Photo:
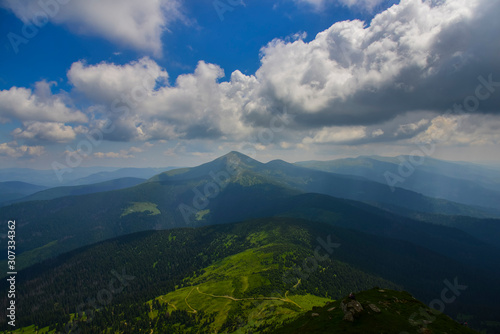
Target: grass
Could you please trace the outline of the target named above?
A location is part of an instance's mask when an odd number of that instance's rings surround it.
[[[195,217],[196,221],[200,221],[203,220],[203,219],[206,215],[210,213],[210,210],[208,209],[204,210],[201,210],[197,212]]]
[[[150,212],[149,215],[157,215],[161,214],[160,210],[157,208],[157,204],[156,204],[149,202],[133,202],[132,205],[123,210],[121,217],[123,217],[129,214],[136,212]]]
[[[265,295],[252,293],[253,290],[271,284],[265,276],[265,272],[272,269],[277,269],[278,265],[272,263],[273,252],[266,252],[267,247],[276,246],[272,244],[261,247],[247,250],[225,258],[206,268],[201,276],[186,279],[183,287],[180,287],[174,291],[156,298],[160,303],[169,303],[169,311],[176,309],[185,310],[192,313],[202,311],[215,314],[215,320],[212,326],[213,332],[217,332],[227,320],[229,315],[238,316],[242,326],[236,333],[256,327],[264,323],[275,323],[294,318],[310,309],[315,305],[322,305],[332,300],[312,295],[293,295],[289,292],[284,291],[279,294]]]
[[[289,296],[289,298],[298,304],[306,310],[310,310],[314,307],[325,305],[327,303],[332,302],[332,300],[328,298],[325,298],[308,294],[304,294],[306,295],[297,295]]]
[[[308,333],[327,333],[333,331],[340,333],[426,333],[476,333],[476,332],[457,323],[447,316],[429,308],[406,292],[387,290],[380,290],[376,288],[356,294],[356,300],[363,306],[364,310],[361,315],[352,322],[343,320],[344,314],[341,308],[341,300],[329,303],[322,307],[316,307],[279,330],[275,334]],[[380,309],[380,313],[373,312],[367,305],[373,304]],[[422,324],[423,319],[432,321],[426,325]],[[420,331],[426,327],[429,331]],[[319,316],[312,317],[313,312]]]
[[[377,288],[357,293],[356,298],[362,305],[365,311],[352,323],[343,320],[344,314],[340,306],[341,300],[335,301],[310,294],[297,295],[292,291],[281,291],[265,294],[257,293],[258,289],[271,284],[266,275],[268,271],[277,269],[278,264],[272,261],[274,253],[271,251],[282,244],[275,243],[246,250],[237,254],[226,257],[205,268],[199,276],[192,276],[185,279],[183,284],[170,293],[156,297],[159,302],[168,305],[168,311],[183,310],[192,313],[203,311],[206,316],[215,316],[210,328],[210,333],[220,333],[227,322],[231,321],[231,333],[259,332],[261,326],[285,323],[284,327],[278,330],[275,334],[304,333],[368,333],[457,333],[470,334],[475,332],[462,326],[443,314],[437,314],[406,292],[383,290]],[[422,311],[433,320],[425,326],[432,332],[418,332],[422,327],[422,323],[411,319],[422,320]],[[15,333],[36,333],[34,325],[16,331]],[[369,310],[368,304],[374,304],[380,309],[380,313]],[[158,316],[157,311],[151,311],[148,316],[153,320]],[[260,241],[264,235],[253,236]]]

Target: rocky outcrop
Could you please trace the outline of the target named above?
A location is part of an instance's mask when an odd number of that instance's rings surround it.
[[[344,317],[343,319],[347,321],[353,322],[355,318],[357,318],[364,310],[362,306],[358,301],[354,300],[345,300],[341,302],[341,308],[344,313]]]
[[[376,313],[380,313],[381,311],[377,306],[373,304],[370,304],[368,305],[370,309]]]

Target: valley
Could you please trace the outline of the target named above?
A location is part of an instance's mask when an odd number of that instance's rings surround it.
[[[492,223],[497,220],[468,217],[467,224],[453,227],[453,219],[441,224],[437,213],[443,208],[471,212],[477,209],[450,202],[436,201],[436,211],[422,212],[418,220],[396,214],[401,206],[415,205],[404,201],[405,197],[429,203],[435,200],[404,190],[398,190],[397,196],[383,200],[397,208],[391,212],[384,204],[373,206],[369,192],[345,191],[346,198],[337,198],[327,194],[352,186],[381,192],[383,185],[357,178],[351,179],[326,172],[317,172],[278,161],[263,164],[239,153],[234,152],[206,164],[192,168],[168,171],[128,188],[43,200],[21,202],[0,208],[1,215],[17,216],[20,250],[17,264],[23,268],[18,275],[19,300],[30,300],[30,304],[18,303],[19,325],[28,333],[35,328],[52,333],[75,327],[84,332],[135,332],[142,331],[186,333],[250,332],[277,333],[297,322],[305,326],[325,326],[320,313],[317,324],[305,320],[321,308],[339,302],[351,292],[368,293],[374,286],[393,291],[406,291],[455,318],[484,329],[495,325],[492,321],[500,311],[493,298],[478,297],[500,295],[496,283],[500,277],[497,265],[500,250],[491,235],[477,238],[469,234],[471,224]],[[455,285],[453,303],[444,303],[438,299],[443,289],[443,282]],[[426,328],[426,323],[393,319],[409,332]],[[353,330],[332,312],[333,326]],[[358,326],[368,326],[371,317],[362,316]],[[391,313],[407,314],[397,304]],[[336,184],[335,190],[328,186],[329,182]],[[491,224],[493,234],[499,230]]]

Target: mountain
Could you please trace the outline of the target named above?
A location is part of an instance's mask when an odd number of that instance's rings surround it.
[[[98,183],[120,178],[125,178],[129,177],[147,179],[163,171],[172,169],[175,167],[155,168],[129,168],[107,167],[76,167],[74,168],[69,168],[56,171],[51,169],[49,170],[41,170],[25,168],[12,168],[0,169],[0,182],[17,181],[40,185],[47,188],[65,186],[69,186],[84,185]]]
[[[166,167],[164,168],[121,168],[116,170],[110,171],[103,171],[96,173],[71,181],[68,185],[76,186],[79,185],[86,185],[111,181],[116,179],[131,178],[148,179],[157,174],[169,170],[177,168],[175,167]]]
[[[494,244],[488,244],[453,226],[436,225],[431,223],[418,221],[395,215],[359,202],[334,198],[318,194],[301,194],[282,200],[276,199],[269,208],[258,213],[259,217],[276,216],[293,217],[328,223],[335,226],[352,229],[359,231],[393,239],[408,241],[474,267],[481,267],[497,272],[497,262],[500,257],[500,250],[497,238]],[[500,225],[497,224],[495,229],[490,229],[492,236],[500,236]],[[495,223],[500,223],[497,219]]]
[[[301,192],[313,192],[343,198],[361,201],[390,210],[397,208],[412,211],[453,215],[463,215],[479,217],[500,217],[500,210],[468,206],[444,200],[434,199],[405,189],[395,188],[393,192],[390,187],[385,184],[370,181],[364,178],[312,170],[308,168],[299,167],[281,160],[275,160],[264,164],[237,152],[232,152],[213,161],[194,168],[188,168],[160,174],[150,181],[173,181],[206,179],[217,183],[217,175],[222,175],[226,178],[230,176],[228,171],[234,170],[234,174],[242,173],[247,176],[252,172],[257,183],[268,183],[281,186]]]
[[[468,205],[488,207],[497,209],[500,201],[500,170],[477,165],[442,161],[428,157],[422,159],[408,156],[401,156],[393,158],[372,156],[368,157],[363,156],[356,158],[351,158],[328,161],[317,161],[297,162],[297,166],[305,167],[340,174],[358,176],[377,182],[385,184],[389,182],[394,182],[395,187],[406,189],[434,198],[439,198]]]
[[[146,182],[130,188],[78,196],[67,196],[52,200],[20,203],[0,208],[0,217],[13,217],[20,222],[17,232],[20,240],[17,252],[17,261],[20,268],[85,245],[126,234],[147,230],[198,226],[239,221],[248,219],[278,215],[311,219],[379,235],[413,242],[465,263],[489,270],[496,270],[496,261],[499,250],[459,230],[443,226],[437,226],[401,217],[368,205],[311,193],[327,193],[341,197],[360,199],[381,206],[395,205],[432,212],[467,212],[473,209],[444,201],[437,201],[406,190],[397,190],[393,193],[385,186],[374,182],[312,170],[277,161],[264,164],[238,153],[234,152],[198,167],[173,170],[157,175]],[[0,232],[6,234],[6,226],[0,226]]]
[[[459,229],[478,239],[496,247],[500,247],[500,220],[496,219],[480,219],[464,216],[453,216],[434,214],[410,213],[407,215],[413,218],[413,219],[454,228]]]
[[[322,307],[316,307],[273,332],[275,334],[287,334],[310,333],[322,334],[334,331],[341,333],[478,333],[469,328],[467,324],[459,324],[448,317],[435,311],[413,297],[409,293],[375,288],[355,294],[355,300],[346,297],[341,300],[330,302]],[[420,315],[420,319],[416,319],[415,315]]]
[[[83,177],[99,172],[116,170],[118,168],[110,167],[77,167],[75,168],[68,168],[58,177],[57,173],[53,170],[42,170],[26,168],[12,168],[0,169],[0,182],[17,181],[41,185],[47,187],[54,187],[66,185],[70,182]]]
[[[17,304],[18,328],[49,330],[79,329],[85,333],[119,332],[194,333],[274,333],[311,317],[313,311],[323,323],[328,309],[339,304],[353,290],[363,307],[372,302],[381,310],[380,314],[364,314],[352,324],[338,320],[339,310],[333,310],[330,329],[349,327],[366,328],[377,316],[393,328],[415,332],[424,327],[438,330],[446,326],[458,333],[473,333],[413,299],[406,293],[394,291],[403,289],[434,306],[442,304],[445,313],[456,318],[465,319],[474,327],[485,330],[496,320],[500,310],[496,300],[499,294],[496,284],[498,278],[406,241],[400,241],[321,223],[289,218],[273,217],[228,224],[135,233],[78,249],[19,272],[16,279],[17,300],[31,302]],[[0,307],[6,307],[8,282],[0,281]],[[435,317],[426,327],[421,321],[423,316],[428,320]],[[455,290],[447,289],[451,284]]]
[[[147,180],[144,179],[128,177],[126,178],[121,178],[99,183],[77,186],[72,186],[56,187],[40,191],[12,202],[22,202],[31,201],[48,200],[68,196],[72,196],[102,192],[127,188],[137,185]]]
[[[0,182],[0,205],[17,199],[22,198],[40,191],[46,189],[46,187],[32,184],[18,181],[9,181],[5,182]]]

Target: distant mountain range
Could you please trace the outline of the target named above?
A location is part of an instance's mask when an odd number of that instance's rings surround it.
[[[120,168],[98,167],[79,167],[64,173],[60,180],[54,171],[50,170],[38,170],[22,168],[20,169],[0,169],[0,187],[0,206],[13,203],[34,200],[42,200],[51,199],[68,195],[74,195],[91,193],[119,189],[132,186],[139,183],[131,180],[135,179],[144,181],[157,174],[167,170],[174,169],[174,167],[160,168]],[[44,190],[49,190],[48,192],[34,196],[29,196]],[[79,186],[89,186],[87,187],[77,187]]]
[[[431,197],[444,199],[464,204],[498,209],[500,201],[500,169],[466,163],[455,163],[438,160],[428,157],[418,158],[407,156],[401,156],[393,158],[371,156],[327,161],[312,161],[295,163],[299,166],[346,175],[354,175],[385,184],[389,181],[394,183],[396,187],[413,191]]]
[[[19,181],[8,181],[4,182],[0,182],[0,206],[3,203],[20,199],[40,191],[47,189],[47,187],[35,185]]]
[[[129,188],[77,196],[65,196],[49,200],[24,202],[0,208],[0,217],[14,217],[21,222],[18,232],[23,239],[18,262],[25,266],[72,249],[110,238],[143,230],[198,226],[238,221],[254,218],[290,214],[296,217],[340,223],[338,208],[355,207],[344,215],[348,221],[352,215],[366,212],[366,221],[375,220],[374,215],[388,221],[386,225],[398,224],[407,238],[418,239],[419,234],[410,232],[409,227],[423,225],[414,220],[407,221],[399,216],[399,212],[419,212],[425,215],[435,214],[481,216],[488,214],[486,210],[443,200],[433,199],[414,192],[398,188],[393,192],[385,185],[358,177],[348,176],[299,167],[282,161],[274,161],[264,164],[236,152],[232,152],[222,157],[197,167],[172,170],[156,175],[147,181]],[[46,199],[63,194],[75,194],[97,188],[105,189],[110,183],[84,187],[57,188],[39,193],[33,198]],[[365,202],[385,210],[357,203],[351,204],[329,196]],[[394,229],[375,226],[369,232],[383,233]],[[479,255],[470,255],[464,258],[481,263],[485,261]],[[460,246],[447,249],[452,255],[461,256]],[[489,236],[500,236],[500,228],[493,227]],[[422,230],[439,229],[436,225],[424,224]],[[437,233],[437,235],[454,235],[454,231]],[[0,233],[6,233],[6,226],[0,226]],[[111,182],[113,186],[124,184],[120,182]],[[397,212],[397,216],[389,212]]]
[[[47,188],[52,187],[80,185],[85,185],[113,180],[114,179],[130,177],[147,179],[161,172],[175,168],[177,167],[154,168],[129,168],[107,167],[76,167],[60,173],[60,177],[52,170],[42,170],[23,168],[14,168],[0,169],[0,182],[17,181],[42,186]]]
[[[152,329],[167,328],[184,333],[202,331],[203,325],[220,332],[237,330],[242,317],[247,317],[255,311],[255,305],[230,302],[258,298],[271,301],[272,288],[278,286],[282,289],[279,317],[264,311],[260,324],[246,329],[272,333],[286,324],[300,323],[305,326],[323,326],[320,321],[328,310],[318,309],[318,323],[310,321],[307,310],[343,296],[350,290],[366,290],[376,286],[406,290],[426,302],[437,298],[443,288],[443,280],[458,280],[468,286],[458,302],[446,305],[446,313],[461,319],[469,319],[478,328],[491,331],[500,312],[496,304],[500,291],[496,283],[500,278],[500,224],[498,206],[472,205],[427,196],[412,190],[389,186],[374,179],[384,170],[398,172],[396,163],[367,158],[320,163],[314,162],[292,164],[279,160],[262,163],[237,152],[233,152],[200,166],[163,171],[148,178],[120,178],[95,184],[50,188],[24,197],[20,202],[0,207],[0,217],[16,220],[16,262],[24,298],[33,302],[34,311],[22,318],[24,326],[35,323],[55,329],[73,318],[76,307],[109,279],[109,268],[130,268],[131,275],[139,278],[136,289],[116,298],[110,307],[102,309],[102,319],[109,319],[110,314],[121,314],[112,325],[123,326],[126,321],[129,332],[143,326]],[[467,185],[476,184],[477,197],[495,193],[495,171],[476,166],[457,164],[455,170],[443,183],[455,187],[456,197],[466,198]],[[296,280],[294,289],[280,285],[286,271],[296,265],[301,266],[322,247],[333,243],[343,245],[333,258],[308,280]],[[428,171],[414,172],[414,176],[438,179],[450,163],[428,160]],[[144,319],[146,306],[159,327],[148,327],[124,316],[123,306],[133,311],[134,319]],[[79,326],[91,332],[101,332],[100,322],[89,324],[83,319],[78,319]],[[106,172],[84,179],[89,182],[110,176]],[[6,244],[6,225],[1,225],[2,245]],[[170,320],[156,317],[159,312],[175,315]],[[115,176],[138,171],[108,172]],[[188,322],[192,325],[188,332],[180,324]],[[1,257],[0,266],[6,266],[5,254]],[[22,185],[28,191],[35,191],[31,185]],[[213,303],[215,298],[222,298],[223,304]],[[35,288],[39,283],[46,287],[40,291]],[[330,234],[335,241],[325,241]],[[60,309],[51,309],[56,303]]]
[[[74,186],[55,187],[39,191],[18,199],[9,201],[11,203],[4,203],[4,205],[19,202],[37,201],[44,200],[49,200],[67,196],[72,196],[96,193],[127,188],[143,183],[146,179],[130,177],[123,177],[125,178],[120,178],[93,184]]]

